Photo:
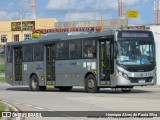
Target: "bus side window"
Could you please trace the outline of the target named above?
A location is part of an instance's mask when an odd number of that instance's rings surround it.
[[[32,62],[33,60],[33,46],[31,45],[24,45],[23,48],[23,61],[26,62]]]
[[[68,59],[68,55],[69,43],[65,41],[63,42],[58,42],[56,48],[56,59],[61,60],[63,60]]]
[[[80,40],[76,41],[71,41],[69,44],[69,58],[72,59],[80,59],[82,56],[82,51],[81,53],[82,49],[82,41]]]
[[[95,40],[83,40],[83,58],[95,58],[96,56],[96,51]]]
[[[7,61],[8,63],[12,63],[12,50],[13,50],[11,46],[7,46]]]
[[[34,61],[43,61],[43,60],[44,56],[43,58],[44,54],[44,46],[41,44],[35,44],[34,47]]]

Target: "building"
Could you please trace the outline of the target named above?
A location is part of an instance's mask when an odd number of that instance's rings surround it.
[[[0,46],[2,46],[6,44],[6,42],[12,42],[17,41],[24,40],[32,38],[32,30],[37,29],[48,29],[55,28],[55,23],[58,21],[54,18],[45,18],[43,19],[26,20],[6,21],[0,21]]]
[[[87,31],[94,30],[94,27],[98,29],[101,28],[104,30],[109,29],[120,29],[127,28],[128,24],[128,20],[108,20],[90,21],[84,21],[66,22],[56,22],[58,21],[54,18],[46,18],[42,19],[27,20],[5,21],[0,21],[0,46],[2,46],[6,44],[8,42],[12,42],[16,41],[25,40],[32,38],[37,38],[47,33],[64,32],[77,31]]]
[[[36,29],[32,31],[33,36],[31,37],[36,38],[37,38],[44,35],[45,34],[51,33],[68,32],[85,31],[94,31],[109,30],[126,29],[127,29],[128,25],[128,20],[126,19],[122,20],[104,20],[88,21],[80,21],[64,22],[58,22],[55,24],[55,28],[49,29]]]
[[[126,19],[120,19],[116,20],[104,20],[88,21],[81,21],[65,22],[57,22],[56,24],[56,28],[70,28],[68,27],[72,28],[87,27],[96,27],[101,26],[102,28],[102,30],[109,30],[122,29],[126,29],[128,26],[128,20]]]

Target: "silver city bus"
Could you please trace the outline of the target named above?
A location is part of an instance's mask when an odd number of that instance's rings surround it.
[[[30,89],[34,91],[42,90],[46,90],[47,85],[53,86],[60,89],[62,91],[67,91],[71,90],[73,86],[83,86],[87,92],[97,92],[101,88],[120,88],[124,92],[130,92],[134,86],[139,86],[154,85],[156,82],[156,72],[155,49],[155,45],[153,36],[152,32],[148,31],[134,31],[128,30],[116,31],[110,30],[112,31],[92,32],[83,32],[65,33],[49,34],[35,40],[28,40],[24,41],[7,43],[6,46],[6,55],[5,68],[6,80],[9,84],[14,85],[29,85]]]

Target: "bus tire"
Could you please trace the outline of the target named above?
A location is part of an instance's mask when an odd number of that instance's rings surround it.
[[[29,86],[32,91],[39,91],[40,90],[38,78],[36,75],[32,75],[30,79],[30,81]]]
[[[39,86],[39,90],[41,91],[45,91],[46,90],[46,86]]]
[[[90,74],[86,77],[85,82],[85,91],[89,93],[95,93],[99,91],[99,87],[98,89],[97,84],[95,76],[91,74]]]
[[[72,87],[73,86],[68,86],[66,87],[57,87],[59,90],[64,92],[71,91]]]

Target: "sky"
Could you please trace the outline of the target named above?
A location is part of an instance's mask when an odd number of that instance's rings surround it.
[[[100,20],[102,15],[102,20],[118,19],[118,0],[36,0],[36,14],[37,18],[57,18],[57,20],[61,22],[70,21],[81,21]],[[134,19],[128,19],[130,24],[144,25],[153,24],[154,8],[154,0],[122,0],[125,4],[125,11],[130,10],[136,10],[140,13],[139,14],[138,18]],[[22,15],[22,19],[25,19],[30,17],[31,9],[27,6],[28,2],[26,1],[32,1],[30,0],[1,0],[0,9],[0,19],[1,21],[8,20],[19,20],[21,15]]]

